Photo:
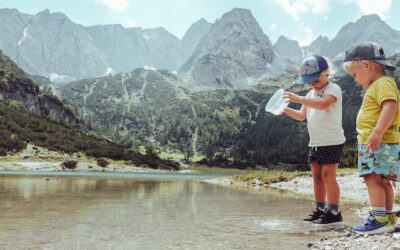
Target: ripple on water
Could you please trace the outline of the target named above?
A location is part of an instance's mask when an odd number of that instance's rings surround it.
[[[348,229],[349,231],[349,226],[345,224],[333,225],[318,225],[306,222],[300,221],[294,221],[275,218],[268,219],[255,221],[255,225],[269,231],[273,231],[277,232],[278,231],[283,232],[287,235],[297,236],[312,235],[323,236],[328,233],[329,235],[336,234],[344,234]]]
[[[300,226],[295,223],[295,222],[287,220],[275,218],[269,218],[271,219],[261,220],[255,221],[256,225],[260,226],[265,229],[269,230],[278,231],[291,231],[300,229]]]

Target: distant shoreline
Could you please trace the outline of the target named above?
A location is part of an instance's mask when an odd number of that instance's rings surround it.
[[[129,172],[161,172],[165,171],[168,172],[169,170],[154,169],[123,164],[116,164],[112,163],[104,168],[98,166],[96,162],[88,161],[78,161],[77,167],[75,169],[71,169],[63,168],[60,161],[34,161],[0,161],[0,171],[33,171],[31,172],[39,171],[37,172],[44,171],[67,172]]]
[[[51,180],[65,177],[88,178],[125,179],[135,179],[158,180],[202,180],[206,179],[215,178],[222,175],[215,173],[202,173],[190,172],[186,170],[180,171],[170,171],[166,170],[154,171],[132,171],[128,172],[100,171],[75,171],[71,170],[63,171],[56,171],[52,170],[48,171],[44,170],[39,170],[35,171],[29,170],[0,170],[0,177],[15,176],[25,176],[35,178],[42,178],[47,181]]]

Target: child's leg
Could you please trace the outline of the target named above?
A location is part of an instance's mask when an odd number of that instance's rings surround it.
[[[325,203],[326,196],[325,195],[325,188],[322,176],[322,167],[315,161],[310,162],[313,179],[313,183],[314,193],[315,200],[317,204],[320,203],[320,204]]]
[[[382,184],[384,188],[385,192],[386,202],[386,208],[387,212],[393,210],[394,196],[394,191],[390,180],[383,178],[382,179]]]
[[[335,209],[333,210],[338,210],[338,206],[340,197],[340,193],[339,186],[336,179],[336,170],[338,166],[338,163],[335,163],[331,164],[327,164],[322,166],[322,176],[326,192],[328,207],[333,208]]]
[[[364,180],[367,186],[372,211],[374,215],[385,216],[386,212],[386,194],[381,175],[375,174],[367,174],[369,175],[364,176]]]

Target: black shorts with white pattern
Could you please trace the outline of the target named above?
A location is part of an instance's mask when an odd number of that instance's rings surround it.
[[[308,162],[310,163],[315,161],[320,165],[332,164],[336,163],[340,163],[344,144],[339,144],[341,145],[322,146],[316,147],[311,147],[309,151],[308,158]]]

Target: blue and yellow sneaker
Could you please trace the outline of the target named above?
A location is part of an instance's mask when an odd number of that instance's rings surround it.
[[[395,214],[393,213],[389,214],[388,213],[388,218],[389,222],[393,225],[395,229],[398,227],[399,227],[398,222],[398,220]]]
[[[354,227],[353,226],[352,231],[358,234],[381,234],[389,232],[393,232],[395,229],[395,225],[393,225],[389,219],[389,216],[387,215],[384,217],[376,216],[372,216],[374,215],[370,214],[365,222]]]

